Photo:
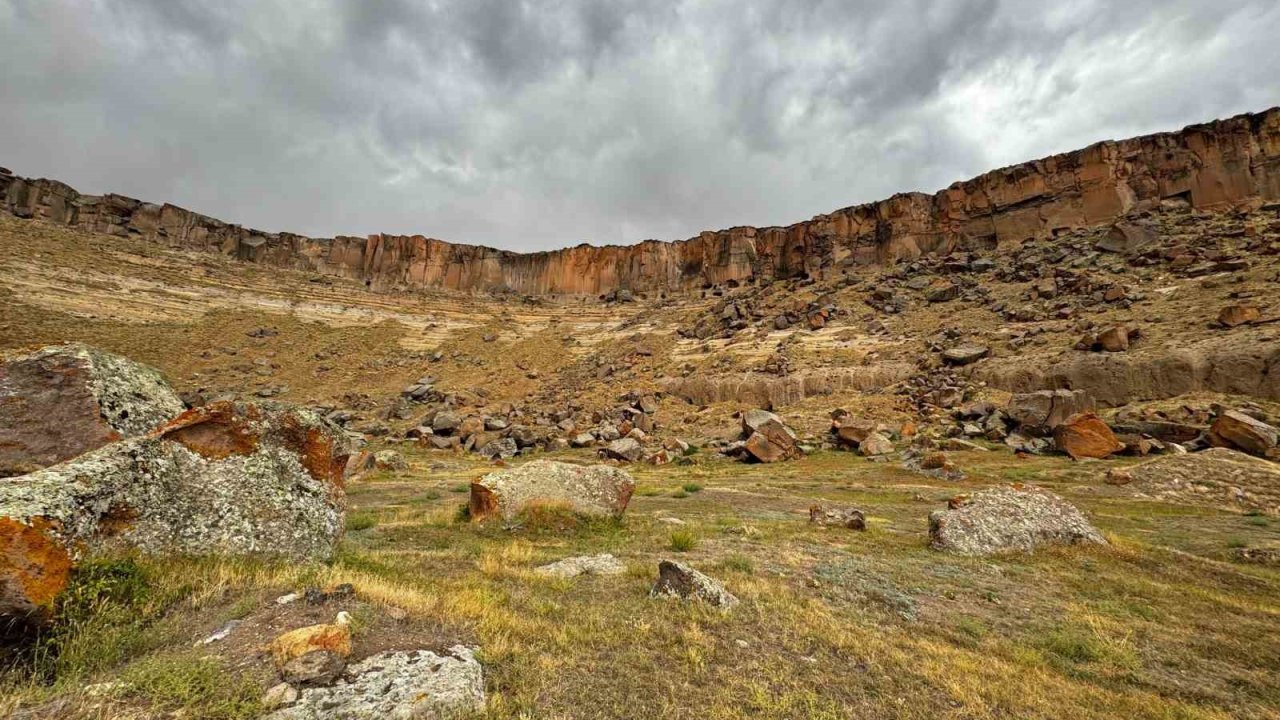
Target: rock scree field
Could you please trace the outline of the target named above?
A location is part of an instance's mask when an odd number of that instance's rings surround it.
[[[0,716],[15,718],[1148,718],[1170,720],[1280,717],[1280,108],[1107,144],[991,172],[932,194],[908,193],[781,228],[730,228],[678,242],[520,254],[414,236],[314,238],[242,228],[185,209],[113,195],[95,196],[0,169]]]

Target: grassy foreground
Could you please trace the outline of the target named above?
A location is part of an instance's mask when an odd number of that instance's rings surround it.
[[[460,515],[467,482],[487,469],[467,458],[407,450],[412,468],[351,483],[349,527],[338,558],[326,567],[196,558],[161,562],[125,557],[103,558],[85,567],[62,609],[64,623],[21,657],[11,658],[0,691],[0,716],[95,718],[139,717],[246,718],[260,715],[259,696],[275,679],[257,648],[287,626],[325,620],[333,609],[283,610],[272,599],[286,592],[347,582],[356,587],[356,653],[466,642],[482,649],[491,718],[1280,718],[1280,570],[1231,562],[1230,548],[1280,540],[1280,519],[1145,502],[1099,480],[1106,466],[1044,458],[1020,460],[1002,452],[955,454],[970,479],[949,484],[841,453],[822,453],[794,463],[752,467],[698,454],[694,466],[634,467],[640,487],[623,522],[584,522],[554,514],[529,519],[521,528],[473,525]],[[1039,483],[1081,506],[1112,541],[1109,548],[1051,550],[1031,555],[971,560],[927,548],[926,516],[954,494],[1009,481]],[[646,597],[660,558],[676,557],[720,579],[744,602],[732,613]],[[558,580],[536,576],[532,568],[567,556],[611,552],[629,565],[626,575]],[[806,509],[814,502],[861,507],[869,519],[866,533],[809,526]],[[244,621],[226,642],[192,646],[231,618]]]

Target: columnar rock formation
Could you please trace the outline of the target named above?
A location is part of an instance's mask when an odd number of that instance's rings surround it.
[[[232,255],[245,261],[360,279],[379,289],[439,288],[469,291],[511,291],[533,294],[599,294],[621,289],[645,292],[683,292],[713,285],[785,277],[834,275],[851,265],[892,262],[931,253],[984,249],[1112,221],[1130,212],[1175,197],[1198,209],[1216,211],[1280,199],[1280,107],[1267,111],[1127,140],[1102,142],[1080,150],[993,171],[933,194],[903,193],[883,201],[851,207],[785,227],[735,227],[676,242],[647,241],[627,247],[582,245],[557,251],[524,254],[413,236],[311,238],[288,233],[267,233],[230,224],[171,205],[157,205],[117,195],[89,196],[57,181],[25,179],[0,170],[0,205],[10,213],[117,235],[135,235],[179,248]]]

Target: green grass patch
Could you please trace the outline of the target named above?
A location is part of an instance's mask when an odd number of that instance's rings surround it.
[[[366,512],[358,512],[349,514],[346,519],[346,530],[349,532],[356,532],[366,530],[375,527],[378,523],[376,516],[374,514]]]
[[[698,542],[697,538],[693,532],[686,530],[678,530],[671,533],[670,538],[670,549],[676,552],[687,552],[692,550],[697,546]]]

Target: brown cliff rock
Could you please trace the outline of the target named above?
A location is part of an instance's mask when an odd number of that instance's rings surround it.
[[[13,214],[115,235],[136,235],[171,247],[228,255],[244,261],[360,279],[376,289],[440,288],[467,291],[512,291],[530,294],[603,294],[614,290],[680,292],[729,283],[804,276],[829,277],[850,266],[909,260],[928,254],[1011,245],[1076,228],[1114,223],[1130,211],[1175,197],[1200,210],[1219,211],[1280,199],[1280,107],[1169,132],[1101,144],[990,172],[930,195],[908,192],[874,203],[850,207],[785,227],[734,227],[671,243],[649,240],[626,247],[581,245],[557,251],[523,254],[477,246],[453,244],[419,235],[313,238],[287,233],[267,233],[230,224],[172,205],[157,205],[117,195],[86,196],[57,181],[0,175],[0,206]]]

